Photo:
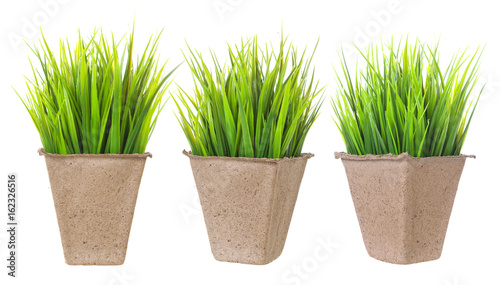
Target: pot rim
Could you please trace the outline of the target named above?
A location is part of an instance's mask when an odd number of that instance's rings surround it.
[[[270,158],[260,158],[238,157],[216,156],[201,156],[192,154],[192,151],[189,151],[183,150],[183,154],[191,159],[218,159],[232,161],[236,161],[259,162],[263,162],[276,163],[282,161],[292,160],[307,159],[314,157],[314,154],[310,153],[301,153],[301,156],[297,157]]]
[[[112,154],[108,153],[104,154],[90,154],[86,153],[82,154],[65,154],[67,155],[59,154],[49,153],[44,150],[44,148],[40,148],[38,151],[39,156],[52,157],[56,158],[77,157],[100,158],[104,157],[113,158],[152,158],[152,154],[148,152],[141,154],[137,153],[131,154]]]
[[[463,154],[455,156],[441,156],[421,157],[419,158],[411,156],[409,153],[405,152],[398,155],[391,154],[391,153],[387,154],[377,155],[372,154],[360,155],[348,154],[345,152],[334,152],[335,159],[363,161],[380,160],[422,160],[420,161],[427,160],[434,160],[439,159],[437,160],[448,159],[462,159],[471,158],[475,159],[477,157],[474,155],[465,155]]]

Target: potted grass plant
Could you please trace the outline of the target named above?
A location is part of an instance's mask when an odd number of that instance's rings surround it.
[[[315,99],[321,91],[314,79],[314,71],[309,79],[310,59],[304,59],[305,54],[299,55],[294,47],[282,38],[277,53],[271,46],[262,51],[255,37],[234,47],[229,47],[230,64],[223,67],[212,53],[213,70],[209,70],[209,64],[203,59],[201,54],[189,48],[191,59],[186,58],[194,77],[196,87],[191,95],[181,89],[176,102],[178,109],[178,119],[191,148],[190,152],[183,151],[189,157],[200,199],[213,255],[215,260],[251,264],[266,264],[276,259],[282,252],[307,160],[314,155],[301,152],[307,133],[318,115],[320,102]]]
[[[146,48],[137,61],[133,61],[133,31],[124,45],[112,38],[110,42],[101,30],[97,30],[86,40],[80,36],[73,50],[67,41],[60,41],[58,57],[43,38],[39,46],[32,49],[42,68],[37,70],[32,64],[33,76],[27,79],[28,95],[21,98],[39,133],[43,147],[38,153],[45,157],[63,246],[65,260],[68,265],[119,265],[124,263],[138,191],[146,159],[151,156],[145,149],[157,121],[157,117],[164,105],[162,98],[169,84],[168,79],[171,73],[164,75],[165,64],[160,64],[157,51],[160,34],[151,37]]]
[[[346,145],[347,153],[335,153],[335,157],[342,159],[365,245],[369,255],[376,259],[397,264],[408,264],[438,259],[440,257],[455,196],[466,158],[475,156],[462,155],[461,151],[479,96],[470,96],[478,79],[479,58],[482,52],[479,48],[472,56],[465,51],[455,56],[444,70],[439,65],[438,46],[432,47],[423,44],[418,41],[413,45],[403,41],[396,45],[392,42],[380,47],[370,46],[362,56],[366,68],[352,77],[342,53],[342,75],[337,74],[338,96],[332,102],[336,123]]]

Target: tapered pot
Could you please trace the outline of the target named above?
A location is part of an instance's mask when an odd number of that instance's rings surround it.
[[[147,157],[152,157],[150,153],[140,154],[79,154],[65,155],[51,154],[40,149],[39,154],[45,158],[55,206],[66,263],[70,265],[120,265],[124,263],[132,221],[142,175]]]
[[[313,154],[303,154],[299,157],[276,159],[254,158],[206,157],[193,155],[189,152],[184,151],[185,155],[189,157],[199,195],[212,252],[216,260],[230,262],[253,264],[268,264],[281,255],[284,246],[301,182],[308,158],[312,158]]]
[[[395,264],[408,264],[434,260],[440,257],[457,189],[466,158],[475,156],[456,156],[415,158],[406,153],[398,155],[350,155],[343,153],[335,153],[335,157],[341,159],[344,166],[366,249],[369,255],[376,259]]]

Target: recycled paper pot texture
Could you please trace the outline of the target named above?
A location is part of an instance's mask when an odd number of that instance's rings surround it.
[[[131,226],[139,187],[147,157],[152,157],[150,153],[140,154],[86,154],[66,155],[50,154],[40,149],[39,154],[45,156],[61,237],[66,264],[72,265],[120,265],[124,263]]]
[[[343,153],[335,153],[336,159],[341,158],[347,175],[349,185],[365,245],[369,255],[376,259],[397,264],[408,264],[434,260],[440,257],[458,185],[466,158],[475,156],[456,156],[415,158],[406,153],[398,155],[350,155]]]
[[[193,155],[189,152],[183,151],[190,159],[194,177],[198,191],[207,229],[212,252],[216,260],[222,261],[261,265],[269,263],[279,257],[283,249],[306,164],[312,154],[303,154],[299,157],[278,159],[230,157],[206,157]]]

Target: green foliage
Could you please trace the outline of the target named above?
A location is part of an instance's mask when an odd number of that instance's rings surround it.
[[[135,63],[132,58],[134,30],[125,45],[123,53],[119,52],[121,40],[117,42],[112,35],[111,43],[106,39],[101,30],[97,30],[86,42],[79,34],[79,40],[72,51],[68,41],[60,40],[58,61],[43,36],[40,42],[41,51],[36,47],[30,47],[41,64],[41,70],[35,69],[32,63],[33,77],[26,82],[29,92],[25,98],[20,97],[28,111],[39,133],[43,146],[47,152],[61,154],[89,153],[93,154],[108,153],[144,153],[148,141],[157,121],[157,117],[164,105],[162,98],[169,84],[167,80],[173,71],[163,77],[165,64],[160,65],[156,53],[161,32],[155,37],[151,37],[142,55]]]
[[[351,77],[344,54],[341,55],[344,83],[337,73],[338,90],[336,99],[331,100],[335,114],[337,126],[342,135],[348,153],[357,155],[370,154],[398,154],[406,152],[415,157],[459,155],[465,139],[480,93],[475,99],[470,95],[478,79],[479,59],[483,51],[478,48],[471,58],[465,51],[454,56],[444,73],[439,66],[438,46],[432,47],[417,42],[413,45],[401,41],[396,47],[392,41],[381,48],[372,46],[364,53],[360,51],[367,68]]]
[[[305,52],[299,57],[296,49],[291,45],[286,46],[286,39],[282,38],[277,55],[272,46],[266,46],[264,51],[258,45],[256,37],[245,42],[242,39],[241,46],[229,47],[230,66],[222,68],[215,55],[210,53],[215,67],[213,72],[209,69],[201,54],[188,48],[192,58],[185,57],[191,69],[196,86],[192,97],[180,88],[179,98],[175,100],[179,111],[178,119],[190,144],[193,154],[203,156],[253,157],[258,158],[276,158],[300,156],[306,135],[318,115],[320,102],[312,102],[321,91],[318,87],[318,83],[314,84],[314,70],[308,84],[308,72],[311,61],[304,59]]]

